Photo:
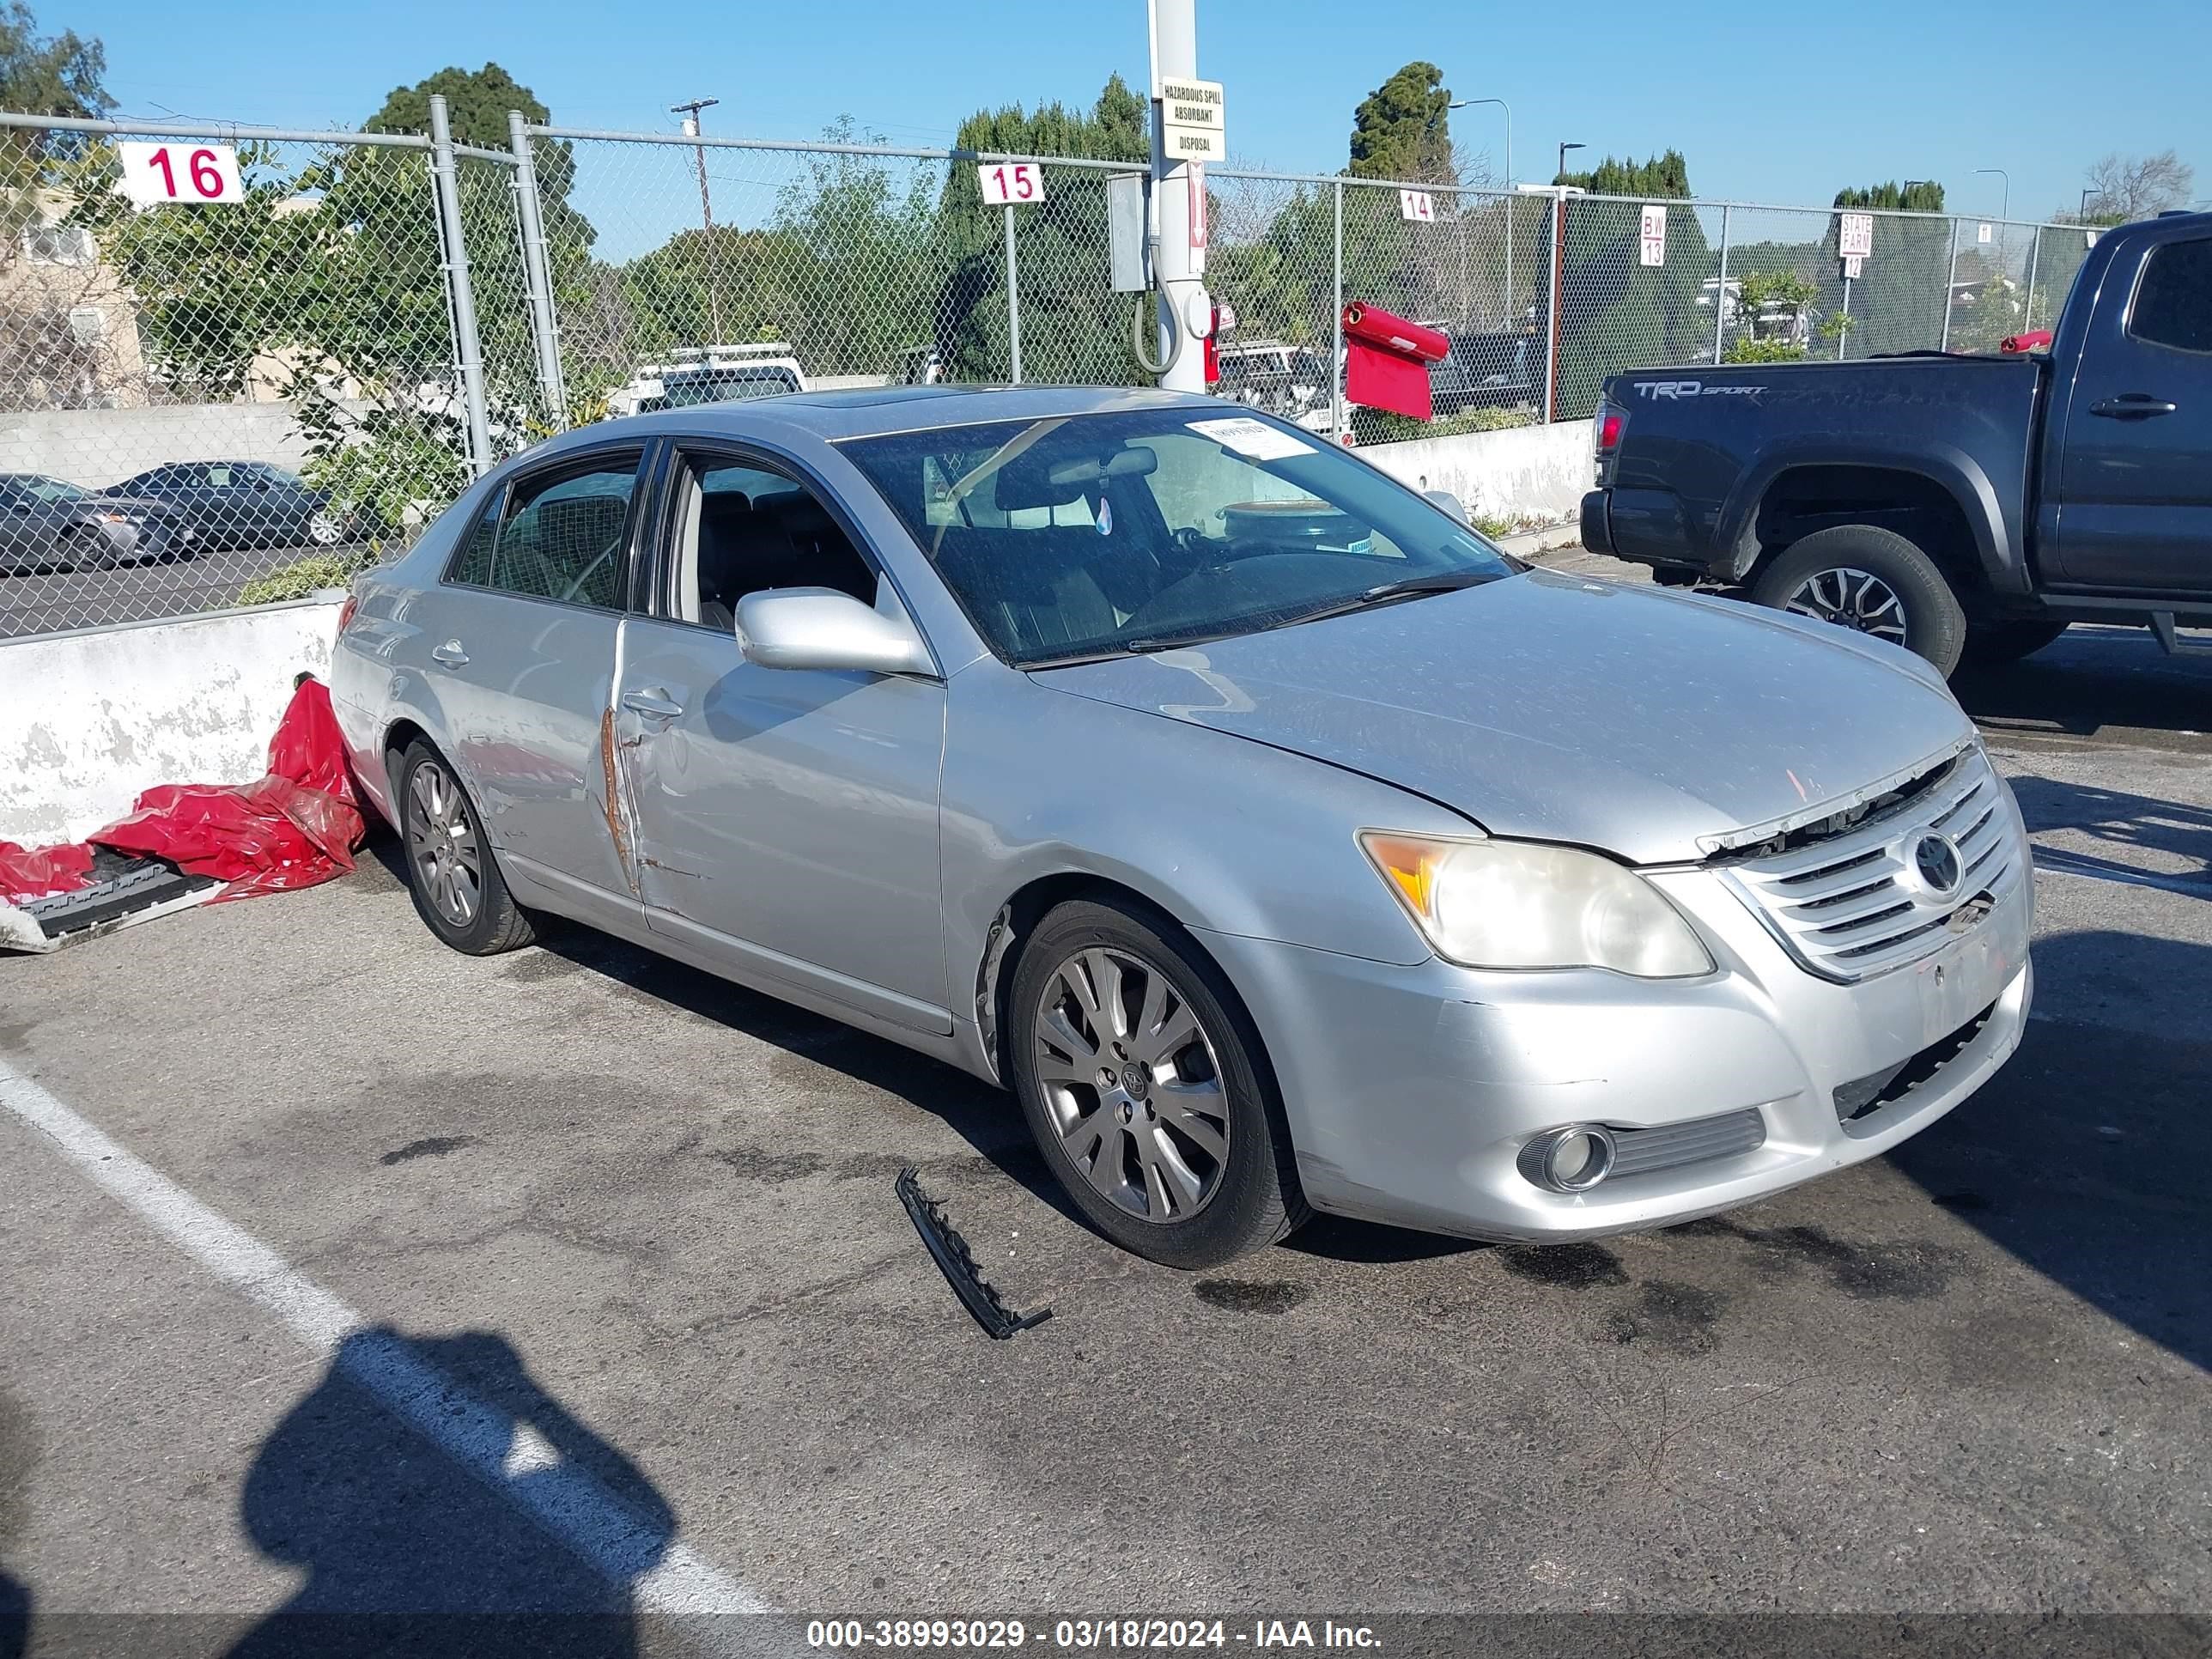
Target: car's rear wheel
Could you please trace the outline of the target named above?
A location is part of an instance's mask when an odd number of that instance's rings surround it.
[[[497,867],[476,809],[445,759],[427,743],[418,740],[409,746],[400,763],[398,785],[402,840],[413,902],[422,921],[443,943],[468,955],[493,955],[533,942],[537,932],[530,914],[515,903]]]
[[[1051,910],[1024,946],[1009,994],[1011,1067],[1017,1092],[1046,1162],[1084,1215],[1106,1237],[1132,1252],[1177,1268],[1212,1267],[1277,1241],[1305,1218],[1272,1078],[1255,1032],[1221,972],[1167,919],[1115,904],[1076,901]]]
[[[1948,676],[1958,665],[1966,634],[1965,615],[1957,597],[1936,564],[1913,542],[1893,532],[1869,525],[1844,525],[1814,532],[1792,545],[1759,574],[1750,591],[1754,602],[1863,632],[1915,651]]]
[[[327,547],[337,544],[343,538],[342,528],[338,521],[326,512],[317,511],[309,519],[307,525],[307,536],[311,544],[318,547]]]
[[[2021,659],[2054,642],[2067,629],[2064,623],[2034,620],[2022,620],[1969,628],[1960,660],[1967,666],[1997,666]]]

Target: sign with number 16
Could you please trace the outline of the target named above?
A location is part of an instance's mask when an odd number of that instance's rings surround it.
[[[129,199],[141,207],[171,203],[204,204],[243,201],[245,194],[234,148],[228,145],[134,142],[123,141],[117,145],[122,166],[121,188]]]

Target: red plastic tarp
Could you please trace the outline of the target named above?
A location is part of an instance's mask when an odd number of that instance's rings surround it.
[[[11,842],[0,842],[0,902],[19,904],[78,890],[91,884],[92,855],[88,846],[67,845],[33,850]]]
[[[170,860],[188,874],[212,877],[228,883],[222,899],[310,886],[350,871],[365,827],[348,773],[344,747],[325,685],[303,676],[272,739],[267,775],[245,786],[162,785],[140,794],[131,814],[88,836],[83,846],[53,848],[32,854],[0,844],[0,897],[15,902],[88,884],[81,878],[41,891],[18,890],[18,871],[34,883],[43,872],[89,872],[92,844]]]
[[[1447,336],[1356,301],[1345,307],[1342,318],[1347,357],[1346,396],[1352,402],[1424,421],[1432,418],[1433,406],[1427,364],[1445,359],[1450,347]]]
[[[2052,331],[2037,330],[2006,337],[2000,343],[2000,351],[2008,354],[2025,354],[2050,348],[2053,340]]]

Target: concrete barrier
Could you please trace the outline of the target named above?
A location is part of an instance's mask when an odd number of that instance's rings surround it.
[[[76,840],[129,811],[138,793],[157,783],[247,782],[266,771],[267,747],[301,670],[326,674],[340,602],[333,598],[155,623],[53,635],[0,643],[0,839],[30,846]]]
[[[308,457],[307,435],[299,426],[289,403],[271,403],[29,411],[0,415],[0,472],[28,472],[57,477],[91,489],[105,489],[164,463],[254,459],[296,471]]]
[[[1589,422],[1565,422],[1359,447],[1354,453],[1416,489],[1449,490],[1459,496],[1473,516],[1548,524],[1574,518],[1594,479],[1594,439]]]

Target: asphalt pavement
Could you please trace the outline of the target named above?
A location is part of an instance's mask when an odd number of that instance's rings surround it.
[[[447,952],[413,917],[388,842],[351,878],[308,892],[204,908],[57,955],[0,963],[0,1652],[13,1605],[39,1650],[264,1651],[276,1609],[326,1613],[334,1651],[369,1612],[544,1609],[587,1613],[599,1651],[681,1650],[727,1638],[700,1609],[779,1608],[794,1651],[811,1618],[1186,1616],[1301,1619],[1429,1612],[2078,1615],[2212,1611],[2212,659],[2162,659],[2142,633],[2080,629],[2028,663],[1959,686],[2020,796],[2038,848],[2037,1008],[2024,1048],[1989,1088],[1898,1152],[1722,1218],[1596,1244],[1502,1249],[1328,1220],[1224,1272],[1185,1275],[1124,1255],[1077,1224],[1048,1184],[1009,1098],[905,1051],[579,929],[492,961]],[[1011,1304],[1054,1316],[1009,1342],[988,1342],[954,1301],[892,1192],[912,1164]]]
[[[240,589],[255,578],[303,559],[343,550],[306,546],[206,551],[191,559],[171,563],[133,562],[109,570],[92,569],[0,574],[0,640],[84,627],[179,617],[237,605]]]

